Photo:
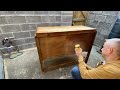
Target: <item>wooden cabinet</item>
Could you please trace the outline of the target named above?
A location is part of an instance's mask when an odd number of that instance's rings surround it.
[[[96,33],[96,29],[94,28],[83,26],[55,26],[51,27],[38,27],[36,33],[35,37],[36,43],[37,48],[39,56],[41,67],[41,69],[43,72],[54,69],[71,65],[76,64],[77,64],[77,58],[75,54],[75,44],[80,44],[82,49],[87,52],[87,57],[85,58],[85,62],[87,62],[92,46],[95,38]]]

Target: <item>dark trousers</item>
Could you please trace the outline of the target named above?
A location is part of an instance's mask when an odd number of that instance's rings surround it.
[[[82,79],[79,68],[77,67],[79,66],[76,66],[72,69],[71,74],[73,79]]]

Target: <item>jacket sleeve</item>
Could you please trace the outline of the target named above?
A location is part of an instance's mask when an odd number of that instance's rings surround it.
[[[111,71],[111,67],[108,66],[110,65],[102,65],[96,68],[87,69],[87,66],[85,62],[84,61],[80,61],[82,62],[79,62],[78,66],[80,71],[81,77],[84,79],[105,79],[103,78],[107,79],[108,77],[108,79],[113,77],[114,75],[115,74]]]
[[[86,68],[89,70],[93,69],[94,68],[86,64]]]

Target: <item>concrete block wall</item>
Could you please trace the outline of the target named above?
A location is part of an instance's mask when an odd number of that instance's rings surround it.
[[[89,11],[89,12],[86,22],[86,26],[90,26],[91,27],[96,28],[97,32],[96,38],[95,39],[94,44],[96,44],[96,45],[101,47],[103,45],[104,41],[107,37],[111,31],[112,28],[115,23],[115,22],[117,18],[118,15],[119,17],[120,13],[119,11]]]
[[[1,49],[4,53],[3,45],[2,47],[2,42],[1,42],[3,38],[8,37],[14,37],[14,41],[20,50],[21,50],[34,47],[36,46],[35,41],[34,35],[35,35],[36,28],[40,26],[58,26],[71,25],[72,23],[72,21],[73,11],[0,11],[0,51]]]

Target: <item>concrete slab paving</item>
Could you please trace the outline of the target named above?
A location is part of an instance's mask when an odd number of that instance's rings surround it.
[[[5,75],[5,79],[69,79],[73,78],[71,76],[71,69],[76,65],[74,65],[67,67],[61,68],[43,73],[41,71],[39,59],[38,55],[37,48],[30,48],[32,49],[27,49],[22,51],[23,53],[22,55],[17,57],[17,58],[12,59],[6,58],[4,60],[4,67]],[[88,66],[89,65],[93,67],[95,67],[97,62],[99,61],[103,61],[104,60],[101,55],[102,54],[100,54],[95,51],[99,49],[99,47],[93,46],[88,62]]]
[[[3,79],[3,60],[1,55],[0,58],[0,79]]]

